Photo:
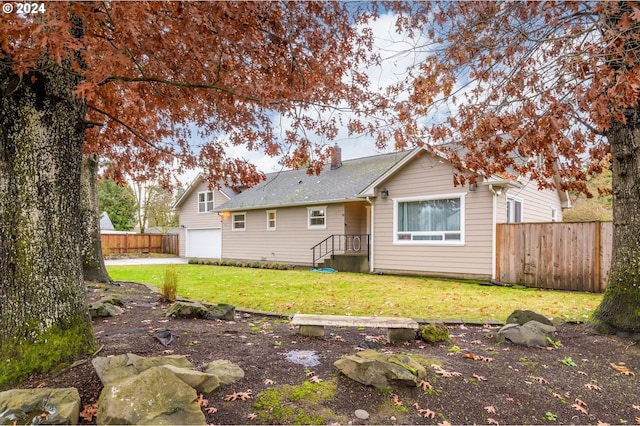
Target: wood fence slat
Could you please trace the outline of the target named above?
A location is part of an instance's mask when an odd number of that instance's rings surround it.
[[[178,254],[178,235],[174,234],[101,234],[101,243],[104,256],[105,255],[130,254],[150,253],[169,254]]]
[[[603,292],[607,285],[610,267],[613,226],[611,222],[586,222],[582,223],[554,222],[552,223],[532,223],[498,224],[496,235],[496,264],[497,278],[502,282],[527,285],[531,287],[578,291]]]

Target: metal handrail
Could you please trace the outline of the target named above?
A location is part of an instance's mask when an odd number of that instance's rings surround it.
[[[333,234],[311,248],[313,255],[312,265],[315,269],[316,265],[316,262],[330,255],[334,255],[336,252],[347,254],[352,253],[365,254],[369,255],[369,249],[370,241],[369,234]]]

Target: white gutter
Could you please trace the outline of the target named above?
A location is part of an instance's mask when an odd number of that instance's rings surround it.
[[[489,184],[489,190],[493,193],[492,200],[492,259],[492,272],[491,272],[493,280],[497,279],[496,275],[497,271],[496,259],[497,251],[496,243],[497,231],[497,197],[501,195],[502,191],[502,186],[497,190],[494,189],[493,184]]]
[[[369,273],[374,273],[374,229],[375,225],[374,217],[375,209],[374,205],[369,196],[367,196],[366,200],[371,206],[369,223],[370,223],[369,249]]]

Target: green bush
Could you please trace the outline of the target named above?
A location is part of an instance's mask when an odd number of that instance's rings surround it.
[[[171,302],[175,302],[177,295],[177,291],[178,275],[176,270],[171,268],[167,268],[164,275],[163,282],[161,289],[161,298],[167,301]]]

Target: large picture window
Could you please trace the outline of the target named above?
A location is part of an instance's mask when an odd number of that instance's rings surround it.
[[[442,196],[400,199],[394,200],[394,211],[395,223],[394,242],[399,243],[432,244],[460,244],[464,242],[464,194]]]
[[[214,208],[214,196],[212,191],[205,192],[198,192],[198,212],[201,213],[211,212]]]

